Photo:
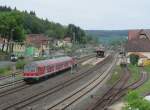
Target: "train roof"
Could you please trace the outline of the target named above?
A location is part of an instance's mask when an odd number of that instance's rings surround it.
[[[62,62],[71,60],[72,58],[68,56],[64,56],[66,57],[62,57],[51,59],[46,60],[36,61],[33,62],[29,65],[39,65],[37,66],[43,65],[47,65],[54,64]]]

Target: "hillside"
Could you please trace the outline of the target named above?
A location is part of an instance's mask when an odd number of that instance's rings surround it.
[[[91,41],[88,39],[94,39],[92,38],[88,38],[90,37],[86,36],[85,31],[81,28],[80,27],[73,24],[69,24],[65,26],[59,23],[57,23],[50,21],[47,19],[43,19],[38,17],[34,11],[27,12],[25,9],[25,11],[21,11],[16,8],[13,9],[9,7],[5,6],[0,6],[0,37],[6,38],[9,43],[11,39],[12,40],[16,42],[22,42],[26,39],[26,35],[29,34],[44,34],[49,37],[56,39],[62,39],[66,37],[66,36],[71,38],[73,41],[74,37],[76,41],[80,44],[90,43],[87,41]]]
[[[109,44],[115,41],[119,41],[124,40],[126,39],[128,35],[128,31],[126,30],[87,30],[85,31],[87,35],[98,38],[100,42]]]

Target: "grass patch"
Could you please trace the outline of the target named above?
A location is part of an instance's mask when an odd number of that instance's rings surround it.
[[[134,91],[131,92],[129,92],[125,98],[126,103],[127,101],[125,108],[122,110],[150,110],[150,102],[146,100],[142,99],[144,98],[140,96],[141,95]]]
[[[11,69],[9,66],[8,67],[2,68],[0,68],[0,75],[6,75],[10,73]]]
[[[131,77],[129,81],[129,83],[131,83],[137,81],[140,77],[141,75],[139,71],[139,67],[135,66],[136,65],[129,64],[128,67],[131,72]]]
[[[149,74],[150,72],[150,65],[146,66],[144,68]]]
[[[23,69],[25,64],[26,64],[28,63],[24,60],[18,60],[16,63],[16,69]]]
[[[135,90],[140,94],[141,94],[145,93],[150,92],[150,80],[147,81],[147,82],[140,87]]]
[[[148,81],[144,83],[141,87],[137,88],[136,91],[137,92],[140,94],[150,92],[150,65],[145,67],[144,68],[144,69],[147,73],[148,71],[149,77]]]
[[[113,69],[113,73],[111,77],[107,82],[107,84],[111,84],[112,85],[113,84],[119,79],[122,72],[121,71],[121,67],[120,66],[116,66],[114,70]]]
[[[138,94],[142,94],[145,93],[150,92],[150,79],[149,77],[147,82],[146,82],[141,86],[135,90]],[[133,76],[131,81],[138,80],[138,79],[140,76],[139,72],[138,67],[137,67],[130,65],[129,66]],[[147,71],[150,75],[150,66],[146,66],[145,68],[144,66],[145,71]]]

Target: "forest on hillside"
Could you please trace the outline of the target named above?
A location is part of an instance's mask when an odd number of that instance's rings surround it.
[[[21,11],[17,10],[17,8],[12,9],[12,8],[5,6],[0,6],[0,36],[4,38],[8,39],[8,43],[11,40],[21,42],[25,40],[26,34],[44,34],[55,39],[62,39],[66,36],[76,40],[76,42],[83,44],[88,43],[92,41],[97,41],[93,38],[86,35],[84,30],[80,28],[80,27],[73,24],[69,24],[68,26],[65,26],[59,23],[57,23],[50,21],[47,19],[42,19],[36,16],[36,13],[33,11],[28,12],[25,10],[26,11]]]

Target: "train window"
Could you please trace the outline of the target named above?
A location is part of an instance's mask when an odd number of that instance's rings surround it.
[[[36,72],[36,67],[31,65],[28,65],[24,67],[24,72]]]
[[[51,72],[54,71],[54,66],[47,66],[47,72]]]

